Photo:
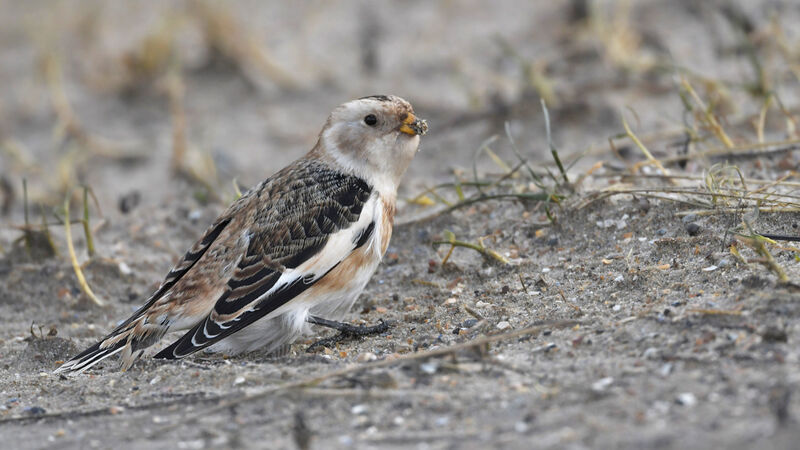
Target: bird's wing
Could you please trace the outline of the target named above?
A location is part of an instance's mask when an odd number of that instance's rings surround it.
[[[212,312],[178,340],[154,357],[170,359],[183,357],[209,346],[249,325],[285,304],[306,290],[323,277],[358,247],[365,244],[369,235],[374,232],[370,199],[375,199],[370,186],[360,178],[343,174],[319,165],[294,174],[281,186],[265,186],[261,195],[267,198],[250,230],[247,251],[241,258],[224,292],[217,301]]]

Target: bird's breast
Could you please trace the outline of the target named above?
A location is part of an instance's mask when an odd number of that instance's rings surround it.
[[[378,207],[380,210],[379,217],[377,222],[380,226],[378,227],[379,245],[376,247],[380,249],[380,259],[384,255],[388,247],[392,235],[393,221],[396,211],[395,202],[395,198],[382,195],[379,195],[379,203]]]

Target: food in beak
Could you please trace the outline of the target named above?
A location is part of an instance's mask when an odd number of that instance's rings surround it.
[[[416,118],[413,114],[409,114],[407,118],[403,121],[403,125],[400,127],[399,131],[411,135],[423,135],[427,133],[428,129],[427,123],[424,119]]]

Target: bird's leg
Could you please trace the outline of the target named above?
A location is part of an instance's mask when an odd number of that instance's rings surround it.
[[[341,333],[353,336],[363,336],[382,333],[389,329],[390,325],[381,319],[379,324],[372,326],[365,326],[361,325],[357,326],[346,323],[334,321],[314,316],[309,315],[306,320],[312,324],[319,325],[337,330]]]
[[[310,352],[317,347],[322,346],[327,346],[351,338],[359,337],[383,333],[389,329],[391,324],[380,319],[380,323],[373,326],[357,326],[309,315],[306,320],[309,323],[334,329],[340,332],[339,334],[330,338],[321,339],[311,344],[306,351]]]

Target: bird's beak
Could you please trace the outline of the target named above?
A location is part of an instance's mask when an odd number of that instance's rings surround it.
[[[428,129],[427,122],[423,119],[418,118],[413,115],[410,112],[399,129],[400,132],[405,133],[412,136],[419,135],[423,135],[427,133]]]

